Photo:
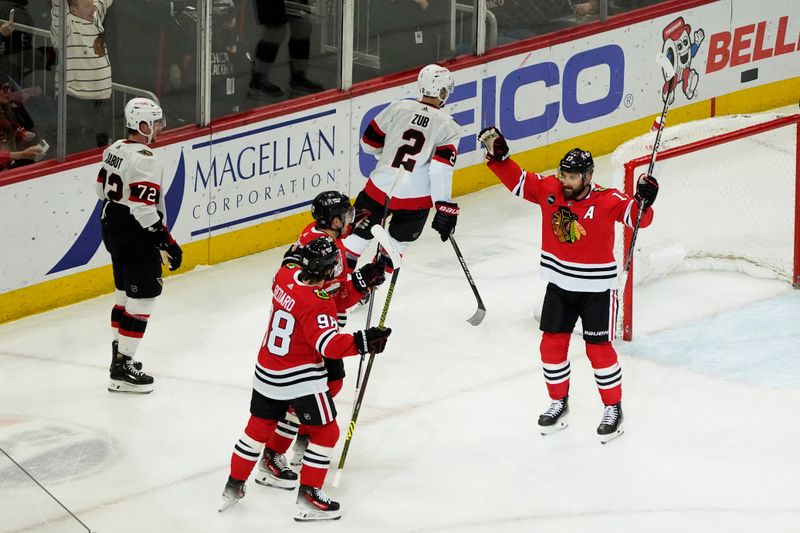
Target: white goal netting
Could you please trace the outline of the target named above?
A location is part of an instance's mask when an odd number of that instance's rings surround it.
[[[723,116],[665,128],[654,174],[660,182],[653,224],[639,232],[635,247],[633,278],[634,285],[665,276],[670,272],[691,270],[718,270],[737,271],[760,277],[771,277],[791,282],[794,273],[797,173],[797,115],[787,116],[768,114]],[[633,193],[632,181],[647,170],[655,131],[622,144],[612,155],[614,167],[614,187]],[[623,237],[621,229],[617,239],[617,258],[624,262]],[[725,143],[727,137],[747,133],[742,137]],[[630,317],[623,316],[623,322],[629,327]],[[626,163],[630,177],[626,184]]]

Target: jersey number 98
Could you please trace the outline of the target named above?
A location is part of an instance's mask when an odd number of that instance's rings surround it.
[[[278,309],[273,313],[271,322],[268,333],[262,346],[266,346],[271,354],[282,357],[289,353],[291,340],[291,336],[294,331],[296,320],[291,314],[284,310]]]

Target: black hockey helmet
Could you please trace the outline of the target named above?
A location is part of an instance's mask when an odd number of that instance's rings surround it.
[[[340,253],[338,248],[332,239],[326,236],[322,236],[310,242],[301,248],[300,253],[300,265],[303,270],[313,277],[327,280],[334,279],[338,273],[337,271],[340,264]]]
[[[317,195],[313,201],[311,210],[313,218],[317,223],[318,227],[326,229],[333,229],[332,225],[334,217],[340,217],[344,229],[353,221],[354,209],[350,203],[348,196],[338,191],[326,191]]]
[[[594,168],[594,164],[592,156],[590,152],[577,148],[573,148],[561,159],[559,167],[559,173],[563,172],[578,173],[584,176],[593,173]]]

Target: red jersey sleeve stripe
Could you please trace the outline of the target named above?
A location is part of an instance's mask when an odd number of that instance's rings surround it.
[[[456,161],[457,155],[457,150],[455,146],[451,144],[437,147],[433,159],[442,163],[450,166],[454,166]]]
[[[157,189],[155,190],[160,190],[160,185],[156,183],[147,181],[137,181],[139,182],[134,182],[130,184],[131,189],[135,186],[140,185],[147,187],[151,187]]]
[[[376,122],[372,120],[364,132],[362,139],[364,143],[376,148],[380,148],[384,146],[385,140],[385,134],[378,126]]]

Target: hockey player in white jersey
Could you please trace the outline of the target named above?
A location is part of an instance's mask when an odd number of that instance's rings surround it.
[[[115,288],[115,304],[111,313],[111,323],[113,335],[109,392],[150,393],[153,388],[153,378],[142,371],[142,365],[133,358],[143,336],[157,296],[162,292],[161,265],[162,260],[169,264],[170,271],[177,269],[181,264],[182,250],[172,237],[164,222],[165,216],[162,200],[162,168],[149,146],[160,135],[163,124],[163,110],[149,98],[133,98],[125,106],[125,120],[128,133],[127,138],[116,141],[103,152],[103,162],[97,178],[96,190],[103,203],[101,214],[101,226],[103,241],[111,256]]]
[[[362,150],[378,157],[378,163],[355,202],[356,210],[366,209],[370,212],[369,223],[359,226],[344,242],[349,267],[353,269],[372,238],[371,226],[381,224],[390,216],[388,232],[401,252],[419,237],[432,207],[436,209],[432,226],[445,242],[455,229],[459,208],[452,198],[452,177],[457,155],[457,144],[461,135],[459,127],[450,115],[441,109],[454,90],[454,81],[448,69],[432,63],[421,69],[418,76],[418,85],[421,95],[419,100],[401,100],[393,102],[370,122],[361,139]]]

